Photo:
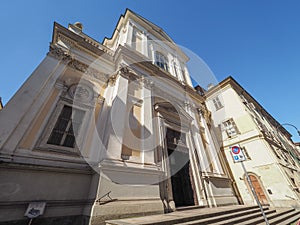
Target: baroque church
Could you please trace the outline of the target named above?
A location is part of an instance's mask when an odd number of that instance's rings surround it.
[[[111,38],[105,38],[101,44],[83,32],[83,25],[79,23],[71,24],[66,28],[58,23],[54,23],[52,40],[47,55],[9,102],[0,112],[0,187],[1,203],[0,224],[11,221],[21,225],[27,218],[23,216],[29,204],[37,202],[43,203],[44,207],[40,215],[34,220],[36,224],[100,224],[109,219],[133,216],[169,213],[183,207],[199,206],[210,207],[239,204],[240,200],[235,193],[225,157],[219,152],[220,147],[213,126],[211,115],[206,106],[202,90],[194,90],[186,64],[189,58],[161,28],[128,9],[119,19]]]

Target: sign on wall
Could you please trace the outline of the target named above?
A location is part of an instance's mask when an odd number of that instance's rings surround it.
[[[43,215],[46,204],[46,202],[33,202],[29,203],[29,204],[24,216],[25,216],[31,219],[34,218],[39,217],[37,216]]]
[[[239,147],[241,146],[236,145],[235,146],[231,146],[230,148],[231,150],[231,154],[233,158],[234,162],[241,162],[246,160],[246,158],[241,148]]]

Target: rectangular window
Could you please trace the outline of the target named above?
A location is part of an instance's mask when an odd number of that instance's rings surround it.
[[[72,107],[65,105],[62,110],[53,129],[49,138],[47,142],[47,144],[49,144],[74,148],[75,144],[75,136],[77,135],[81,125],[84,115],[84,111],[72,108]]]
[[[247,160],[251,160],[251,158],[248,152],[245,147],[242,147],[241,149],[244,154],[244,156],[245,156]]]
[[[167,58],[161,53],[160,52],[156,52],[155,55],[155,64],[159,67],[163,69],[168,72],[169,71],[168,66],[169,68]]]
[[[223,123],[225,129],[228,136],[231,137],[238,134],[238,130],[234,121],[232,120],[234,119],[230,119],[224,122]]]
[[[174,74],[177,79],[178,77],[178,71],[176,62],[173,62]]]
[[[223,106],[219,98],[220,97],[217,97],[212,100],[216,110],[218,110],[222,108]]]
[[[132,47],[136,50],[140,52],[142,52],[142,37],[140,32],[139,32],[135,27],[133,31],[132,42]]]

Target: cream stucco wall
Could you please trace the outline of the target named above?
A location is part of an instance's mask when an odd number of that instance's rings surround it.
[[[276,156],[255,122],[249,110],[233,86],[232,87],[228,81],[227,85],[223,84],[211,91],[207,100],[207,105],[212,114],[214,125],[221,135],[219,138],[223,146],[223,150],[225,154],[234,179],[243,200],[244,204],[256,204],[253,195],[250,190],[246,181],[243,169],[241,163],[234,163],[233,160],[230,147],[236,145],[238,145],[246,150],[250,158],[245,161],[244,164],[249,174],[256,175],[261,183],[264,192],[270,205],[278,207],[287,207],[292,206],[299,207],[298,201],[299,197],[296,192],[292,189],[291,183],[281,164],[281,162]],[[231,137],[228,136],[222,123],[229,119],[233,119],[238,130],[238,134]],[[217,97],[218,96],[223,106],[220,110],[216,110],[212,100]]]

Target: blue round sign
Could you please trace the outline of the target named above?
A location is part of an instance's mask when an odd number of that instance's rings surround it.
[[[233,146],[232,149],[232,153],[235,154],[239,154],[240,152],[240,147],[236,146]]]

